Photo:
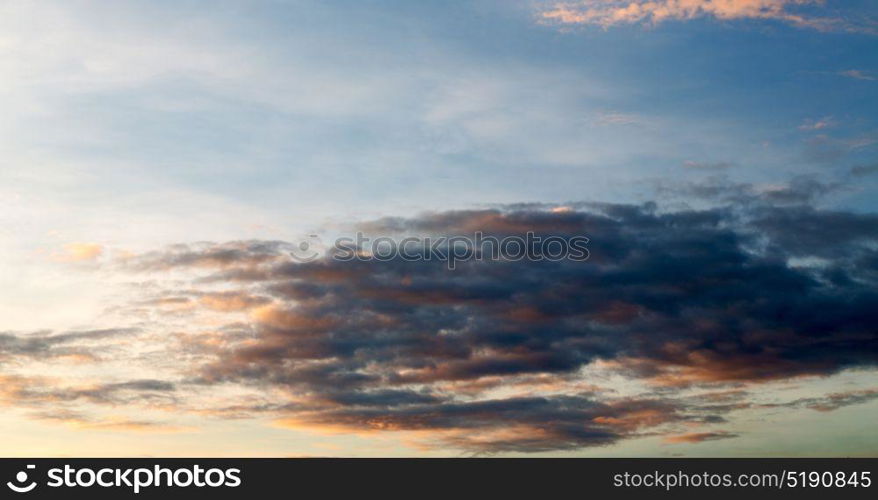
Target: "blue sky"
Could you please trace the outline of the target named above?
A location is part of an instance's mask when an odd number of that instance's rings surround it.
[[[871,1],[712,0],[658,1],[656,11],[640,0],[550,2],[541,0],[387,1],[238,1],[4,2],[0,10],[0,220],[0,272],[6,282],[0,291],[0,331],[15,335],[118,326],[119,296],[134,302],[131,279],[111,264],[173,244],[251,240],[294,240],[312,232],[390,216],[418,217],[421,212],[474,209],[532,202],[548,206],[595,201],[623,204],[657,201],[663,207],[705,207],[722,203],[692,195],[692,186],[746,186],[747,193],[770,193],[807,178],[826,195],[807,200],[807,208],[873,215],[878,205],[878,5]],[[327,450],[407,454],[398,442],[379,449],[366,437],[344,437]],[[228,431],[244,454],[247,439],[288,432],[248,422],[246,428]],[[272,454],[322,452],[302,442],[270,449]],[[660,453],[664,448],[629,446],[627,441],[607,454]],[[842,375],[845,385],[869,388],[872,372]],[[170,277],[150,274],[140,284],[145,290]],[[111,366],[87,372],[93,377],[122,375]],[[2,372],[24,376],[32,368],[23,362]],[[221,454],[195,435],[192,449]],[[816,382],[815,393],[831,391],[825,380]],[[862,406],[851,420],[865,426]],[[741,453],[730,444],[719,453]]]
[[[562,27],[539,21],[539,2],[411,2],[273,2],[250,5],[132,3],[91,8],[48,4],[32,16],[24,10],[5,18],[24,44],[39,32],[50,34],[20,51],[11,63],[25,78],[12,80],[9,94],[18,126],[8,135],[6,148],[14,154],[28,153],[58,169],[69,168],[78,188],[122,195],[176,187],[225,198],[260,209],[287,210],[291,201],[322,206],[321,213],[347,214],[346,203],[393,211],[408,210],[437,198],[435,205],[514,201],[562,201],[587,197],[628,198],[643,180],[698,177],[682,164],[734,165],[723,173],[737,179],[770,182],[805,173],[838,178],[851,166],[875,162],[874,148],[849,146],[848,141],[875,140],[874,35],[859,33],[820,32],[771,20],[700,18],[649,25]],[[868,3],[829,2],[850,15],[875,15]],[[802,129],[825,119],[825,129]]]

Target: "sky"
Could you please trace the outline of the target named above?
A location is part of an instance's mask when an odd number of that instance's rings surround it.
[[[869,0],[779,0],[165,1],[4,1],[0,7],[0,450],[10,456],[878,456],[878,197],[878,5]],[[335,237],[360,231],[376,236],[537,235],[589,238],[588,261],[472,261],[451,270],[437,261],[295,259],[301,241],[328,248]]]

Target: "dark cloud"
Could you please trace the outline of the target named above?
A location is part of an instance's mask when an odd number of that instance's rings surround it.
[[[803,207],[796,209],[766,209],[759,211],[752,223],[752,228],[767,237],[770,244],[774,245],[781,255],[826,257],[836,259],[838,263],[860,255],[869,250],[878,237],[878,215],[813,209],[809,207]]]
[[[646,429],[683,420],[682,410],[670,402],[652,399],[625,399],[609,403],[582,396],[554,396],[410,405],[395,405],[379,408],[349,404],[313,411],[305,411],[280,422],[292,425],[325,426],[329,425],[352,429],[407,431],[444,431],[437,440],[441,440],[442,444],[482,452],[533,452],[607,445]]]
[[[836,410],[848,406],[866,403],[878,399],[878,389],[869,389],[867,390],[862,390],[834,393],[819,397],[806,398],[802,398],[786,403],[763,405],[766,407],[773,408],[781,407],[794,408],[808,408],[818,411],[827,412]]]
[[[860,165],[855,166],[850,169],[850,175],[857,177],[861,177],[871,175],[878,173],[878,163],[874,163],[870,164]]]
[[[588,261],[476,260],[462,262],[451,272],[442,260],[339,261],[327,258],[304,264],[291,261],[282,242],[190,246],[152,254],[140,268],[157,269],[186,266],[200,272],[201,283],[234,288],[222,293],[260,299],[245,303],[253,329],[246,339],[189,345],[213,359],[197,369],[190,382],[201,384],[239,384],[285,391],[290,403],[270,406],[272,414],[287,424],[373,430],[431,431],[446,444],[477,452],[558,450],[605,444],[679,423],[712,424],[725,422],[725,413],[751,407],[732,393],[715,393],[712,400],[682,401],[672,395],[625,399],[571,391],[570,383],[584,367],[597,365],[668,390],[683,387],[756,383],[878,365],[877,219],[875,215],[817,209],[811,202],[835,188],[805,177],[786,185],[767,189],[725,182],[689,187],[716,202],[714,208],[665,210],[657,204],[571,204],[558,211],[541,205],[434,213],[408,218],[385,218],[362,226],[373,234],[518,235],[531,231],[539,235],[588,236],[591,257]],[[517,380],[545,376],[536,390],[516,396]],[[687,442],[734,437],[732,433],[693,433]]]
[[[145,410],[177,407],[179,402],[176,395],[177,385],[168,381],[145,379],[93,384],[77,384],[43,376],[0,375],[0,404],[19,409],[26,409],[28,415],[34,418],[72,425],[78,428],[103,429],[144,432],[175,432],[182,429],[159,422],[121,417],[116,415],[103,416],[104,410],[111,408],[121,408]]]
[[[39,406],[50,404],[80,402],[117,405],[135,403],[141,404],[148,403],[175,402],[173,394],[177,387],[171,382],[148,379],[83,386],[60,386],[37,377],[7,377],[3,379],[5,386],[3,396],[7,401],[26,406]]]
[[[23,356],[39,359],[63,356],[89,356],[93,355],[93,349],[87,346],[93,343],[113,338],[137,334],[140,330],[136,328],[111,328],[57,333],[46,331],[23,334],[15,332],[0,332],[0,360],[16,358]]]
[[[812,206],[820,199],[832,193],[845,189],[845,185],[835,182],[826,182],[810,176],[797,176],[787,183],[775,185],[765,185],[735,182],[724,176],[713,176],[698,182],[682,183],[658,183],[656,189],[663,196],[671,196],[686,200],[705,200],[720,204],[738,211],[755,207],[782,207],[792,205]]]
[[[261,264],[277,259],[285,250],[289,252],[293,247],[289,243],[274,241],[234,241],[218,245],[210,243],[182,244],[171,246],[162,251],[156,252],[151,252],[123,259],[120,263],[127,268],[135,270],[165,270],[180,267],[190,267],[221,268],[229,266],[249,266]]]

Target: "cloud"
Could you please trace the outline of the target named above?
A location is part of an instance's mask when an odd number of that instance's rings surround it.
[[[156,421],[132,419],[124,416],[111,416],[104,418],[95,418],[75,411],[53,411],[51,412],[37,412],[29,414],[32,418],[62,424],[78,430],[90,430],[120,432],[153,433],[170,433],[193,432],[194,428]]]
[[[557,3],[541,12],[539,16],[546,21],[564,25],[596,25],[606,28],[617,25],[628,24],[657,24],[671,20],[688,20],[704,17],[711,17],[722,20],[751,19],[764,19],[781,21],[796,26],[817,29],[822,31],[839,30],[864,31],[873,32],[875,27],[867,24],[863,26],[854,25],[840,17],[817,17],[803,12],[800,7],[821,4],[820,0],[581,0],[579,1]]]
[[[624,125],[628,125],[639,124],[643,122],[643,119],[639,116],[635,114],[618,112],[616,111],[607,111],[598,113],[596,123],[603,126]]]
[[[705,433],[678,436],[674,426],[724,422],[723,414],[753,406],[733,395],[695,401],[673,397],[673,391],[688,388],[756,384],[878,366],[875,345],[878,215],[814,208],[813,202],[833,188],[813,179],[799,178],[786,185],[760,186],[713,180],[680,189],[712,201],[712,208],[663,210],[656,204],[567,203],[560,212],[555,205],[532,204],[488,209],[438,212],[403,218],[382,218],[359,226],[370,234],[493,235],[589,236],[589,261],[471,260],[452,272],[439,260],[338,261],[329,257],[301,264],[288,257],[286,243],[254,241],[171,247],[127,262],[131,269],[188,271],[197,286],[224,290],[203,295],[238,304],[227,309],[241,313],[249,328],[214,332],[186,345],[196,364],[188,367],[188,385],[248,387],[285,396],[250,407],[203,408],[221,415],[268,414],[281,425],[349,432],[412,432],[421,444],[458,448],[477,453],[560,450],[603,445],[643,434],[670,434],[671,443],[735,437],[731,434]],[[581,372],[598,367],[652,388],[653,393],[634,397],[615,396],[582,387]]]
[[[835,121],[832,117],[828,116],[818,119],[807,119],[799,126],[799,130],[808,131],[812,131],[821,130],[837,126]]]
[[[656,189],[661,196],[668,196],[688,201],[697,200],[707,201],[714,204],[725,204],[732,207],[740,207],[751,213],[755,213],[761,208],[771,211],[776,210],[781,206],[790,206],[797,205],[805,208],[809,207],[831,194],[843,190],[844,186],[836,182],[825,182],[810,176],[798,176],[785,183],[775,184],[737,183],[722,175],[715,175],[697,182],[667,184],[663,182],[657,183]]]
[[[732,167],[735,165],[733,163],[724,161],[714,162],[701,162],[690,160],[688,160],[683,163],[683,167],[688,169],[699,170],[724,170]]]
[[[676,435],[665,438],[665,442],[671,444],[690,443],[699,443],[707,441],[713,441],[738,437],[738,434],[722,431],[718,431],[714,432],[691,433],[680,435]]]
[[[855,136],[842,138],[832,137],[826,134],[819,134],[809,138],[806,142],[806,150],[805,152],[807,160],[819,163],[835,163],[844,158],[845,156],[872,146],[878,142],[878,131],[870,131]]]
[[[850,70],[842,71],[838,73],[839,75],[854,79],[860,80],[871,81],[878,79],[869,72],[864,71],[860,70],[852,69]]]
[[[93,347],[93,343],[112,338],[132,336],[139,332],[139,328],[108,328],[100,329],[54,333],[46,331],[24,334],[12,332],[0,332],[0,362],[27,357],[33,359],[56,359],[62,357],[76,358],[83,357],[94,360],[99,350]]]
[[[54,254],[57,260],[68,262],[80,262],[93,261],[97,259],[104,253],[104,249],[102,245],[95,243],[79,243],[70,243],[63,246],[62,252]]]
[[[93,430],[119,432],[139,432],[162,433],[187,431],[192,429],[178,425],[147,418],[147,411],[161,411],[176,407],[178,401],[175,394],[177,387],[174,383],[160,380],[146,379],[89,384],[75,384],[62,378],[51,378],[43,376],[0,375],[0,405],[26,411],[25,415],[35,419],[62,424],[78,430]]]
[[[174,245],[161,252],[149,252],[144,254],[128,256],[120,261],[120,265],[135,270],[168,270],[176,268],[225,268],[233,265],[238,268],[246,266],[251,267],[287,256],[294,247],[291,243],[272,241],[235,241],[218,245],[203,243],[189,245],[185,244]]]
[[[7,404],[19,406],[41,407],[46,405],[69,404],[76,402],[83,402],[100,405],[115,405],[165,403],[172,402],[176,386],[171,382],[147,379],[108,383],[81,385],[69,385],[57,380],[33,376],[7,375],[0,377],[4,386],[0,394],[0,399]]]
[[[852,176],[859,177],[866,176],[878,173],[878,163],[872,163],[874,164],[861,165],[855,166],[850,169],[850,173]]]
[[[199,303],[210,309],[221,312],[240,311],[251,309],[261,306],[267,305],[270,301],[268,297],[255,296],[245,293],[233,291],[227,291],[223,292],[216,292],[203,295],[199,298]]]
[[[777,404],[769,404],[764,406],[770,408],[782,407],[795,408],[807,408],[822,412],[829,412],[848,406],[867,403],[878,399],[878,389],[868,389],[834,393],[819,397],[801,398],[790,402]]]
[[[449,402],[434,404],[375,406],[346,405],[324,411],[306,412],[279,422],[282,426],[307,427],[336,426],[343,430],[358,429],[378,431],[435,431],[443,445],[463,448],[479,452],[533,452],[607,445],[640,430],[679,420],[678,408],[669,403],[657,400],[622,400],[605,403],[582,397],[559,396],[550,398],[539,397],[476,401],[459,403]]]
[[[878,214],[819,208],[819,200],[839,187],[804,176],[783,184],[749,184],[713,177],[662,191],[669,199],[636,204],[569,202],[562,205],[530,203],[376,219],[353,227],[371,236],[521,236],[528,232],[569,242],[575,235],[589,237],[589,260],[492,259],[490,249],[450,271],[429,246],[420,249],[423,260],[335,260],[330,254],[308,263],[297,262],[290,254],[293,242],[255,240],[175,245],[135,255],[114,256],[106,265],[133,283],[109,315],[135,324],[129,328],[0,333],[0,361],[7,369],[0,401],[33,413],[76,412],[81,429],[147,429],[154,419],[138,414],[114,420],[106,414],[117,409],[150,410],[224,418],[254,418],[283,427],[333,432],[398,433],[414,445],[476,453],[541,452],[607,445],[647,435],[682,444],[735,437],[734,432],[706,430],[700,426],[728,425],[730,413],[770,408],[826,410],[874,398],[871,392],[831,395],[773,405],[757,404],[751,386],[878,367],[875,326],[878,297]],[[68,355],[93,356],[108,376],[96,379],[94,370],[81,368],[86,376],[52,379],[13,371]],[[608,377],[625,379],[621,393],[601,385]],[[138,369],[136,380],[108,375]],[[699,200],[700,209],[675,202]]]

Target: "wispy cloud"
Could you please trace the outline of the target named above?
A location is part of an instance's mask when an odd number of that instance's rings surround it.
[[[96,243],[90,243],[77,242],[64,245],[61,251],[55,252],[52,256],[57,260],[71,262],[87,262],[97,260],[104,252],[104,247]]]
[[[723,170],[734,167],[733,163],[726,161],[708,162],[689,160],[683,162],[683,167],[688,169],[699,170]]]
[[[861,80],[870,81],[874,81],[878,78],[872,75],[872,73],[860,70],[852,69],[839,72],[839,75],[854,79]]]
[[[852,176],[856,177],[860,177],[867,176],[878,173],[878,163],[874,163],[872,164],[858,165],[851,168],[849,172]]]
[[[74,411],[49,411],[31,413],[30,416],[35,419],[65,425],[75,430],[90,430],[120,432],[149,433],[172,433],[193,432],[193,428],[165,422],[134,419],[118,415],[114,415],[101,418],[97,418]]]
[[[723,431],[718,431],[714,432],[691,433],[680,435],[676,435],[665,438],[665,442],[670,444],[691,443],[699,443],[707,441],[712,441],[724,439],[729,439],[737,437],[739,436],[734,433]]]
[[[848,406],[866,403],[878,399],[878,389],[866,389],[860,390],[833,393],[818,397],[801,398],[796,400],[785,403],[765,405],[767,407],[779,407],[806,408],[822,412],[831,412]]]
[[[836,127],[837,123],[832,116],[827,116],[822,118],[816,119],[806,119],[798,128],[799,130],[808,131],[814,131],[826,129]]]
[[[711,17],[722,20],[749,19],[762,19],[775,20],[801,27],[806,27],[826,31],[835,30],[874,31],[874,26],[868,27],[856,26],[840,17],[821,17],[802,12],[798,8],[803,6],[823,4],[820,0],[580,0],[572,2],[562,2],[544,10],[540,14],[544,20],[564,25],[594,25],[606,27],[623,24],[657,24],[671,20],[689,20],[702,17]]]
[[[25,357],[36,360],[58,359],[95,361],[99,356],[101,350],[94,347],[95,343],[121,337],[130,337],[140,331],[135,328],[112,328],[83,331],[75,331],[59,333],[45,332],[35,332],[28,334],[20,334],[12,332],[0,332],[0,363],[8,359]]]
[[[596,123],[599,125],[629,125],[642,123],[643,119],[639,116],[635,114],[615,111],[606,111],[598,113]]]

